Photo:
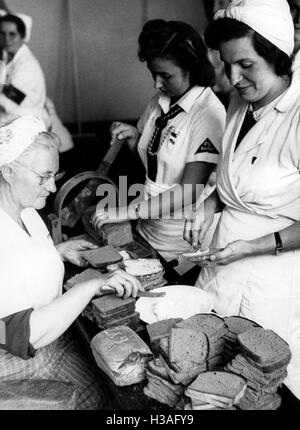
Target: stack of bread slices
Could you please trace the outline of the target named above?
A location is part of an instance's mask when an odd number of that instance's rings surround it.
[[[288,344],[279,336],[271,330],[264,329],[260,327],[254,327],[236,336],[241,351],[231,362],[226,365],[225,369],[231,372],[244,377],[247,381],[248,386],[244,396],[239,403],[239,409],[248,410],[270,410],[277,409],[281,403],[281,398],[277,392],[279,387],[287,375],[286,369],[291,357],[291,353]]]
[[[168,374],[160,359],[155,357],[153,360],[148,362],[146,373],[146,377],[148,381],[147,385],[143,389],[145,395],[171,407],[174,407],[178,402],[184,390],[183,385],[174,383]]]
[[[227,327],[227,331],[223,337],[225,341],[224,348],[223,356],[225,363],[230,361],[240,352],[240,348],[237,339],[238,334],[240,334],[254,327],[261,327],[257,323],[253,321],[243,317],[237,316],[231,316],[223,318]]]
[[[175,404],[181,390],[172,388],[171,385],[179,387],[184,387],[191,383],[199,374],[208,370],[221,368],[223,361],[222,355],[224,346],[224,341],[223,337],[227,329],[223,319],[214,314],[197,314],[185,320],[174,318],[167,319],[147,325],[147,329],[152,350],[157,357],[151,364],[151,368],[148,373],[149,379],[149,385],[144,389],[145,394],[158,400],[161,396],[149,392],[153,386],[151,373],[159,373],[161,378],[168,382],[168,388],[175,392],[171,400],[165,399],[164,403],[170,405],[170,403]]]
[[[102,296],[92,300],[92,304],[93,316],[95,321],[100,329],[106,329],[119,326],[127,326],[136,331],[140,324],[139,313],[135,311],[136,302],[134,298],[128,298],[124,299],[111,294]]]
[[[184,407],[185,410],[232,410],[237,408],[235,406],[244,395],[247,385],[246,380],[241,376],[223,371],[209,371],[199,374],[198,376],[192,384],[185,390],[185,394],[190,400]]]
[[[138,259],[128,259],[123,262],[124,268],[126,272],[136,277],[140,282],[144,289],[147,291],[164,286],[167,282],[163,275],[164,275],[164,269],[161,263],[158,259],[152,258],[140,258]]]

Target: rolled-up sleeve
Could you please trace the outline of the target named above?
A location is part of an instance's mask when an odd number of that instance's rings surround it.
[[[36,351],[30,343],[30,326],[29,324],[30,316],[33,310],[32,308],[12,314],[1,319],[1,323],[0,330],[1,328],[0,348],[6,350],[12,354],[12,355],[20,357],[24,359],[29,359],[35,356]]]

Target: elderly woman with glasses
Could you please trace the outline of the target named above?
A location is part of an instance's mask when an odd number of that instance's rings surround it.
[[[42,120],[32,115],[15,119],[0,129],[0,318],[5,325],[5,336],[0,338],[0,380],[31,379],[49,379],[74,382],[79,394],[77,407],[81,409],[101,409],[107,407],[108,395],[104,384],[99,386],[99,379],[91,365],[77,350],[73,342],[64,333],[94,296],[102,294],[101,287],[107,284],[114,288],[120,297],[136,296],[141,284],[134,278],[121,270],[80,284],[62,295],[62,287],[64,272],[63,261],[69,261],[75,264],[83,265],[80,255],[80,250],[91,248],[95,245],[85,241],[72,241],[60,244],[55,248],[48,231],[37,211],[44,207],[47,197],[56,190],[55,181],[60,175],[58,171],[58,138],[52,133],[48,133]]]

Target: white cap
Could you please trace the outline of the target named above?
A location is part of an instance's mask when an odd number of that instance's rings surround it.
[[[0,167],[5,164],[8,164],[17,159],[33,142],[40,133],[46,131],[45,123],[38,117],[34,115],[24,115],[13,119],[7,124],[0,126]]]
[[[216,13],[214,19],[216,20],[222,18],[231,18],[246,24],[290,57],[294,49],[294,27],[292,18],[287,0],[232,0],[228,7],[226,9],[220,10]]]

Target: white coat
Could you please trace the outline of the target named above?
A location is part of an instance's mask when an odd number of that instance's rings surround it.
[[[39,63],[27,45],[23,44],[10,62],[6,64],[6,74],[5,85],[12,85],[26,96],[20,104],[8,97],[3,93],[0,94],[0,105],[4,111],[5,114],[15,114],[20,115],[33,114],[39,116],[45,123],[48,129],[50,122],[49,116],[45,108],[46,98],[46,86],[43,72]]]
[[[235,144],[247,109],[247,103],[239,101],[238,105],[233,101],[229,111],[227,125],[223,140],[221,157],[217,172],[217,187],[220,198],[226,205],[222,213],[212,241],[212,247],[224,247],[229,243],[239,239],[250,240],[281,230],[300,220],[300,80],[295,78],[285,93],[269,105],[264,108],[258,121],[243,139],[234,153]],[[214,310],[221,315],[240,315],[256,321],[265,328],[272,329],[289,343],[292,353],[292,358],[285,383],[296,396],[300,399],[300,250],[287,252],[279,256],[275,255],[275,238],[274,241],[274,255],[257,256],[242,259],[227,265],[211,267],[203,269],[196,284],[214,297]]]

